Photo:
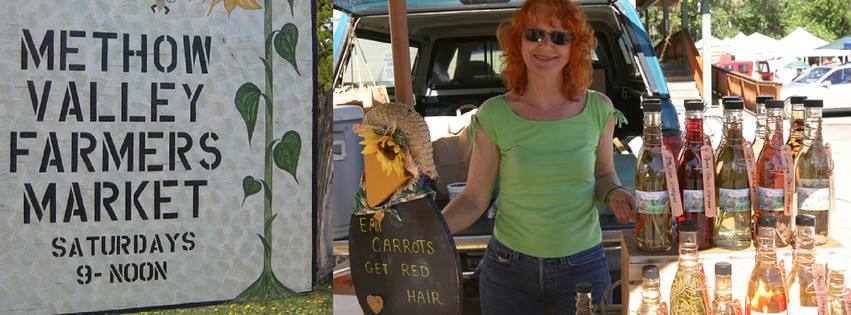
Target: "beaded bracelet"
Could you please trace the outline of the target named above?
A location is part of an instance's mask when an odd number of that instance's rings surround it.
[[[620,189],[627,189],[623,186],[619,185],[615,185],[615,187],[611,188],[606,194],[604,200],[604,204],[606,204],[608,206],[609,199],[611,195],[615,190]]]

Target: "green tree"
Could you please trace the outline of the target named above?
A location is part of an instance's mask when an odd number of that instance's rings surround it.
[[[332,4],[332,0],[319,0],[317,3],[317,13],[316,23],[318,60],[319,64],[318,74],[319,90],[317,95],[319,99],[323,99],[327,92],[331,90],[332,78],[333,46]]]
[[[783,0],[780,1],[784,14],[784,19],[783,23],[784,29],[787,34],[792,31],[797,27],[801,27],[811,33],[823,39],[830,41],[837,39],[843,36],[851,34],[851,1],[845,0],[838,1],[834,0]]]
[[[739,33],[748,34],[759,32],[775,39],[779,39],[787,35],[797,27],[801,27],[819,37],[829,41],[851,34],[851,1],[845,0],[838,1],[834,0],[710,0],[713,37],[719,38],[729,38]],[[641,14],[650,14],[649,30],[654,43],[659,41],[664,37],[663,22],[663,7],[657,4]],[[688,5],[689,20],[688,27],[692,36],[696,41],[702,38],[701,33],[700,0],[689,0]],[[669,6],[670,31],[675,32],[681,28],[681,5]]]

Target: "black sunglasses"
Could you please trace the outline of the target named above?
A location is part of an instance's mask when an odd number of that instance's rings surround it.
[[[573,34],[569,32],[561,32],[559,31],[547,32],[543,30],[534,28],[529,28],[524,31],[524,38],[529,41],[539,43],[543,42],[545,37],[549,37],[551,42],[556,45],[564,45],[570,42],[573,36]]]

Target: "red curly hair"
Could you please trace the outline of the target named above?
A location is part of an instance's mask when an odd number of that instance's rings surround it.
[[[506,87],[522,95],[525,94],[528,81],[525,63],[522,58],[521,51],[524,30],[531,25],[536,24],[539,19],[538,13],[540,9],[548,9],[549,14],[546,19],[554,17],[559,21],[564,29],[572,33],[573,37],[570,42],[570,54],[568,62],[562,72],[565,85],[561,89],[562,94],[572,100],[576,100],[587,90],[591,83],[593,70],[591,55],[592,50],[596,48],[596,38],[579,5],[569,0],[527,0],[513,16],[510,22],[503,23],[496,33],[503,52],[502,56],[504,67],[502,73]]]

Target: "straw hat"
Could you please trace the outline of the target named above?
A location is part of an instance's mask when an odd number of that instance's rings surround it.
[[[422,173],[431,178],[435,178],[437,173],[433,158],[433,149],[430,138],[428,127],[424,119],[409,105],[401,103],[388,103],[375,106],[368,111],[363,117],[362,124],[385,128],[394,126],[403,133],[410,154],[412,158],[411,161],[406,161],[405,169],[409,172],[416,178]]]

